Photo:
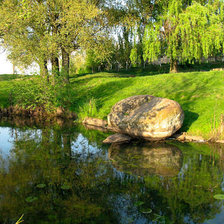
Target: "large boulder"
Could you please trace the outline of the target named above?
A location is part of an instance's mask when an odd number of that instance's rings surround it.
[[[140,95],[138,96],[133,96],[123,100],[114,105],[111,112],[108,116],[108,127],[115,131],[120,133],[127,134],[134,137],[138,137],[150,140],[161,140],[171,136],[182,127],[184,116],[183,111],[178,103],[172,100],[146,95]]]

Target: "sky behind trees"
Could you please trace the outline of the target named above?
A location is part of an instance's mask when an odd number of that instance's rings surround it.
[[[0,47],[0,75],[3,74],[13,74],[13,65],[7,58],[7,52],[6,52],[2,49]],[[23,71],[20,71],[17,67],[16,69],[17,73],[20,73],[30,75],[34,73],[38,73],[39,71],[39,70],[38,66],[32,65],[34,66],[30,66],[30,68]]]
[[[13,67],[12,63],[8,60],[7,61],[7,56],[5,52],[2,50],[0,50],[0,74],[12,74],[13,72]]]

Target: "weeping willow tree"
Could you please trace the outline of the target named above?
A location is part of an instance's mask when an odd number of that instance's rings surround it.
[[[201,62],[202,58],[208,58],[209,56],[213,56],[222,50],[224,38],[223,33],[223,2],[219,1],[210,1],[203,4],[200,2],[193,2],[186,7],[182,0],[172,0],[167,7],[166,13],[160,16],[157,21],[153,21],[147,26],[144,37],[144,60],[154,61],[159,59],[160,57],[167,56],[170,61],[170,72],[178,72],[178,61],[182,63],[186,62],[191,63],[197,61]]]

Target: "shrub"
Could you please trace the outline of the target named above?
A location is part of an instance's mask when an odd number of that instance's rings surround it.
[[[68,84],[64,84],[62,77],[58,76],[53,84],[52,80],[48,80],[40,76],[32,76],[32,77],[22,82],[16,82],[12,92],[13,104],[20,106],[26,109],[32,109],[39,108],[44,111],[49,112],[56,110],[56,108],[60,106],[65,107],[69,107],[69,91]]]

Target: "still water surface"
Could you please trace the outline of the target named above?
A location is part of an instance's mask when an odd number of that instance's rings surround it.
[[[224,224],[224,210],[223,201],[214,199],[215,194],[224,194],[224,183],[223,179],[224,169],[224,146],[217,145],[169,142],[160,144],[133,142],[128,145],[112,146],[102,145],[102,140],[108,135],[97,131],[87,130],[83,127],[77,127],[56,125],[56,127],[43,125],[17,125],[7,122],[0,122],[0,223],[8,224],[15,223],[23,213],[24,224],[71,224],[82,223],[95,224],[114,223],[127,224],[132,223],[139,224],[158,223],[177,224],[181,223],[192,224],[200,223],[213,224]]]

